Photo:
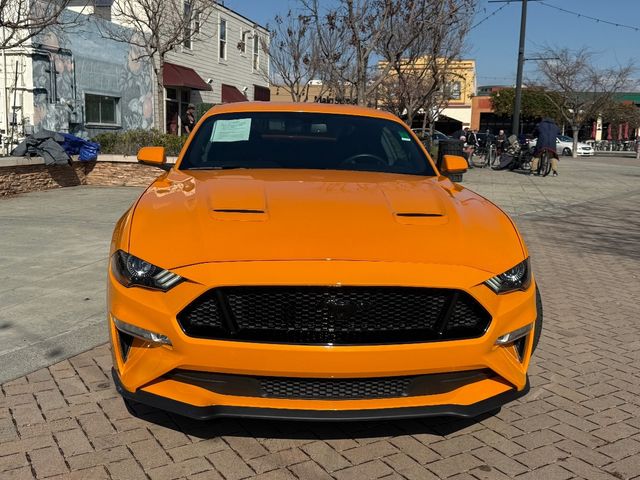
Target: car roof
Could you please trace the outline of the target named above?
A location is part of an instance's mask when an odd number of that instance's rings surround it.
[[[319,113],[340,114],[373,117],[387,119],[400,122],[400,119],[394,115],[384,111],[351,105],[341,104],[331,104],[311,102],[300,103],[288,102],[239,102],[222,104],[213,107],[207,112],[206,117],[222,113],[263,112],[286,112]]]

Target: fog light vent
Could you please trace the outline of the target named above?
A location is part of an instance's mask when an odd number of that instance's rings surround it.
[[[117,329],[121,332],[140,339],[151,343],[169,345],[173,345],[167,336],[141,328],[131,324],[126,323],[112,316],[112,318]]]
[[[496,345],[507,345],[513,343],[517,340],[521,338],[526,336],[532,329],[533,324],[529,324],[499,337],[496,341]]]

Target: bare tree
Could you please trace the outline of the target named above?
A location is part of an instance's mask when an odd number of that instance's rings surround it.
[[[457,0],[375,0],[338,0],[336,6],[325,10],[321,9],[319,0],[302,0],[302,4],[314,23],[319,54],[323,69],[323,76],[336,84],[333,88],[340,88],[338,84],[354,86],[358,105],[366,105],[393,67],[393,62],[388,62],[379,69],[370,61],[381,52],[385,52],[385,57],[391,59],[403,59],[408,49],[416,44],[426,30],[438,20],[431,14],[443,3],[458,3]]]
[[[268,55],[270,59],[269,75],[266,75],[270,83],[283,86],[294,102],[307,101],[309,93],[309,81],[314,79],[317,71],[318,65],[316,44],[314,40],[315,32],[311,24],[311,17],[303,15],[296,15],[290,9],[284,16],[278,15],[274,19],[275,24],[267,26],[271,32],[270,43],[261,38],[261,47]]]
[[[215,10],[215,3],[211,0],[115,0],[112,9],[112,16],[119,25],[112,23],[104,25],[102,34],[107,38],[129,44],[139,48],[140,54],[137,59],[149,58],[156,78],[157,92],[157,105],[156,114],[159,127],[163,130],[164,122],[164,90],[163,79],[165,60],[168,53],[184,45],[196,40],[200,33],[200,25],[204,24]]]
[[[442,104],[449,100],[452,67],[461,54],[473,14],[472,9],[476,0],[456,0],[447,2],[437,2],[427,5],[429,22],[425,24],[412,44],[406,36],[412,36],[411,28],[412,18],[399,15],[388,17],[387,29],[394,34],[379,48],[378,53],[384,60],[380,65],[391,64],[391,70],[386,73],[382,70],[384,88],[394,90],[394,96],[397,100],[397,115],[406,115],[407,124],[411,126],[415,115],[421,109],[428,108],[431,113],[442,109]],[[402,51],[403,55],[398,57],[398,51]]]
[[[64,25],[60,15],[69,4],[71,0],[0,0],[0,26],[2,30],[2,36],[0,40],[0,49],[10,49],[21,45],[49,27]]]
[[[577,147],[579,130],[585,122],[598,116],[611,102],[615,94],[629,85],[634,69],[631,64],[610,68],[599,68],[594,61],[594,54],[585,47],[575,52],[565,48],[554,48],[548,47],[539,55],[551,60],[540,60],[537,65],[538,75],[538,83],[549,93],[547,97],[556,107],[565,121],[573,129],[573,158],[577,157]]]

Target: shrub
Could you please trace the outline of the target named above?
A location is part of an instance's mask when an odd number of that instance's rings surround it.
[[[94,137],[93,141],[100,143],[101,147],[101,153],[108,154],[136,155],[139,149],[146,146],[161,146],[165,147],[167,156],[177,156],[182,148],[187,138],[186,136],[180,136],[161,133],[159,130],[145,130],[140,129],[127,131],[102,133]]]

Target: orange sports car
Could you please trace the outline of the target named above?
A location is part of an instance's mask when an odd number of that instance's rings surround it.
[[[396,116],[371,109],[321,104],[245,103],[215,106],[199,122],[174,166],[168,166],[162,147],[143,147],[137,160],[165,169],[115,225],[108,276],[108,318],[116,386],[127,402],[139,402],[198,419],[227,416],[320,420],[381,419],[437,415],[478,416],[528,392],[527,369],[542,328],[541,305],[524,242],[510,218],[491,202],[447,178],[466,171],[465,159],[445,154],[439,170],[415,135]]]

